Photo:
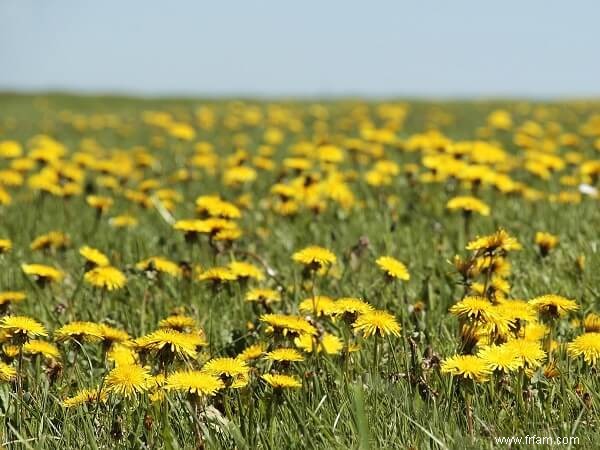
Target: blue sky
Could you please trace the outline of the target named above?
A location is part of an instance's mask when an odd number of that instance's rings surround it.
[[[204,95],[311,95],[418,96],[516,96],[543,97],[600,95],[600,1],[509,0],[493,1],[365,1],[309,0],[297,1],[221,0],[205,1],[71,0],[0,0],[0,90],[39,90],[54,89],[91,92],[111,92],[153,95],[183,94]]]

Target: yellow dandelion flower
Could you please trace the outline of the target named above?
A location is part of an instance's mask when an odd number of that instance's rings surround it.
[[[248,375],[250,368],[244,360],[237,358],[220,357],[222,358],[215,358],[207,362],[202,369],[203,372],[219,377],[226,387],[230,387],[236,389],[241,388],[247,385],[249,380]]]
[[[88,404],[94,404],[98,402],[105,403],[108,399],[108,394],[105,390],[95,389],[83,389],[79,391],[73,396],[66,398],[61,401],[61,405],[66,408],[70,408]]]
[[[230,242],[234,241],[238,239],[243,235],[242,231],[238,228],[234,228],[230,229],[226,229],[218,231],[214,236],[214,240],[217,241]]]
[[[548,255],[550,251],[558,245],[559,241],[559,237],[546,232],[536,232],[535,237],[535,242],[539,249],[542,256],[544,257]]]
[[[200,214],[206,214],[213,217],[219,217],[229,219],[237,219],[241,217],[241,211],[233,204],[223,200],[217,196],[201,196],[196,199],[196,211]]]
[[[389,334],[399,337],[401,328],[393,315],[385,311],[378,310],[374,310],[360,315],[358,317],[353,325],[354,330],[361,333],[366,337],[378,334],[383,337]]]
[[[129,334],[125,331],[105,324],[100,324],[99,329],[101,336],[103,342],[108,345],[111,345],[115,343],[124,343],[129,342],[131,338]]]
[[[535,308],[527,302],[520,300],[510,299],[500,299],[495,309],[502,316],[514,323],[517,321],[526,322],[534,322],[537,320],[537,316]]]
[[[182,332],[187,331],[193,330],[196,326],[196,320],[192,317],[187,316],[183,315],[171,315],[164,319],[159,322],[159,328],[167,328]]]
[[[331,311],[334,304],[334,300],[329,297],[325,296],[318,296],[313,297],[304,299],[299,305],[299,311],[303,313],[312,313],[318,316],[329,315]]]
[[[406,267],[403,263],[392,257],[388,256],[381,256],[376,260],[376,264],[385,272],[388,277],[402,280],[407,281],[410,279],[410,275]]]
[[[508,277],[511,273],[512,267],[510,263],[506,258],[499,256],[490,256],[482,255],[477,257],[475,261],[475,268],[476,274],[483,273],[487,272],[488,269],[492,275],[502,278]]]
[[[269,304],[281,301],[281,295],[279,291],[271,289],[259,288],[253,288],[248,291],[245,296],[245,300],[248,302],[259,302]]]
[[[489,216],[490,212],[490,208],[487,204],[480,200],[474,197],[468,196],[458,196],[449,200],[446,205],[446,208],[452,211],[460,210],[467,213],[471,213],[475,212],[483,216]]]
[[[512,237],[503,229],[499,229],[496,233],[487,236],[479,237],[473,241],[468,243],[466,249],[477,252],[477,254],[488,254],[504,253],[509,251],[520,250],[522,247],[516,238]]]
[[[484,360],[492,370],[506,373],[517,370],[522,366],[522,360],[513,353],[510,348],[505,345],[492,345],[483,347],[478,353],[477,356]]]
[[[590,313],[584,318],[583,325],[584,329],[586,333],[595,332],[600,332],[600,316],[594,313]],[[0,298],[1,300],[1,293]]]
[[[48,359],[60,359],[60,353],[57,346],[51,342],[40,340],[31,340],[23,345],[23,353],[27,355],[40,355]]]
[[[306,334],[313,335],[317,332],[314,326],[309,323],[306,319],[300,316],[295,316],[279,314],[265,314],[260,317],[260,321],[269,325],[272,330],[285,336],[289,334],[294,335]]]
[[[279,348],[269,352],[264,356],[267,360],[279,362],[294,362],[303,361],[304,359],[300,353],[296,350],[292,348]]]
[[[70,240],[68,236],[64,233],[60,231],[52,231],[46,234],[42,235],[35,238],[30,245],[30,250],[41,250],[54,249],[58,250],[66,248],[70,244]]]
[[[521,339],[513,339],[504,344],[508,350],[522,361],[522,366],[529,369],[534,369],[541,366],[546,357],[546,352],[543,350],[540,342],[536,341]]]
[[[223,376],[234,377],[247,374],[250,370],[245,361],[234,358],[221,357],[219,358],[215,358],[207,362],[202,369],[203,372],[209,373],[218,376]]]
[[[50,266],[39,264],[22,264],[21,268],[25,274],[34,277],[35,280],[42,285],[51,282],[59,281],[65,276],[61,271]]]
[[[317,246],[309,246],[293,254],[292,257],[293,261],[303,264],[310,268],[312,270],[317,270],[335,263],[337,259],[335,255],[330,250]]]
[[[135,228],[138,224],[138,219],[132,216],[128,215],[121,215],[113,217],[109,220],[109,224],[114,228]]]
[[[110,394],[116,394],[128,398],[147,391],[151,387],[152,377],[147,368],[137,365],[118,365],[107,374],[105,381],[106,391]]]
[[[178,264],[165,258],[157,256],[154,256],[141,261],[136,264],[136,269],[143,271],[165,273],[169,275],[174,277],[178,277],[182,275],[182,270]]]
[[[15,368],[12,367],[1,361],[0,362],[0,381],[5,382],[9,382],[15,379],[16,379],[17,372]]]
[[[103,213],[107,211],[113,205],[114,201],[113,199],[109,197],[92,195],[87,195],[86,200],[87,204],[98,211],[99,213]]]
[[[4,254],[10,252],[12,248],[12,242],[8,239],[0,239],[0,254]]]
[[[494,315],[494,305],[484,297],[476,296],[467,296],[455,304],[449,309],[450,313],[459,317],[473,320],[484,321],[489,321],[492,315]]]
[[[36,320],[26,316],[18,316],[14,315],[12,316],[5,316],[0,321],[0,329],[4,332],[6,337],[10,338],[20,343],[24,343],[31,338],[40,336],[47,337],[47,332],[44,326]]]
[[[572,342],[567,345],[567,349],[569,354],[574,357],[583,356],[585,362],[591,365],[595,366],[600,357],[600,332],[588,332],[575,338]]]
[[[238,277],[227,267],[213,267],[201,272],[198,276],[198,281],[210,281],[218,283],[228,281],[235,281]]]
[[[247,362],[253,360],[260,358],[266,351],[267,347],[266,345],[261,343],[257,343],[245,348],[237,357],[237,358]]]
[[[197,355],[196,347],[198,340],[194,335],[189,334],[170,329],[160,329],[136,339],[135,343],[138,349],[146,351],[153,351],[163,353],[167,356],[176,356],[180,358],[193,358]]]
[[[127,280],[124,274],[116,268],[111,266],[106,266],[102,267],[97,267],[85,273],[84,280],[91,285],[98,288],[102,288],[111,291],[119,289],[125,286]]]
[[[474,355],[455,355],[444,360],[441,365],[441,372],[450,374],[453,376],[472,380],[478,382],[482,382],[487,381],[492,370],[489,364],[483,359]]]
[[[79,321],[75,321],[66,324],[54,331],[54,337],[57,342],[65,342],[71,340],[82,342],[97,342],[101,340],[103,335],[102,330],[99,325],[93,322]]]
[[[21,291],[2,291],[0,294],[0,307],[10,304],[14,303],[18,303],[25,300],[26,296],[25,292]]]
[[[353,315],[363,314],[374,310],[373,306],[366,302],[360,299],[356,298],[347,297],[343,297],[336,300],[333,304],[331,308],[331,313],[336,316]]]
[[[557,318],[564,315],[569,312],[578,310],[580,308],[575,301],[558,295],[548,294],[530,300],[529,303],[531,305],[543,315],[546,315],[551,318]]]
[[[264,275],[261,269],[249,263],[241,261],[232,261],[228,266],[231,272],[238,278],[242,279],[246,279],[251,278],[259,281],[264,279]]]
[[[544,339],[548,334],[550,332],[550,328],[546,325],[542,323],[536,322],[532,322],[521,328],[519,335],[520,338],[527,340],[536,341],[540,341]]]
[[[94,248],[88,246],[84,246],[79,249],[80,256],[81,255],[91,267],[99,267],[108,266],[110,263],[108,258],[105,254]]]
[[[115,364],[115,366],[124,365],[134,365],[138,363],[138,358],[137,354],[129,345],[125,345],[118,343],[112,345],[110,349],[107,353],[107,360]]]
[[[318,352],[324,352],[328,354],[339,354],[343,347],[342,341],[335,335],[326,332],[317,338],[317,337],[305,334],[301,335],[294,339],[294,344],[306,353],[311,353],[316,350]]]
[[[164,388],[167,390],[174,390],[191,393],[200,396],[212,396],[225,387],[225,385],[221,379],[216,376],[203,371],[193,370],[183,370],[181,371],[177,371],[168,376]]]
[[[260,377],[267,383],[267,384],[276,389],[301,388],[302,384],[299,379],[293,376],[280,374],[265,374]]]

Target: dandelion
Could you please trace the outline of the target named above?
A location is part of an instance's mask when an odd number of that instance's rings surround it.
[[[300,353],[296,350],[291,348],[279,348],[269,352],[265,356],[266,359],[271,361],[278,362],[297,362],[305,360]]]
[[[253,265],[249,263],[240,261],[232,261],[228,266],[231,272],[239,279],[245,280],[250,278],[259,281],[264,279],[264,275],[260,269]]]
[[[17,372],[16,369],[12,367],[1,361],[0,362],[0,381],[5,382],[9,382],[15,380],[17,376]]]
[[[288,389],[301,388],[302,384],[300,380],[295,377],[289,375],[277,374],[265,374],[260,377],[266,382],[266,383],[275,389]]]
[[[40,236],[39,236],[34,239],[30,245],[30,249],[35,251],[38,250],[46,250],[50,249],[59,250],[65,249],[69,245],[70,241],[69,237],[64,233],[60,231],[52,231],[48,233]]]
[[[373,311],[374,309],[372,305],[358,298],[344,297],[336,300],[330,307],[330,313],[335,317],[342,317],[344,321],[348,324],[354,323],[358,315]]]
[[[39,340],[31,340],[23,345],[23,353],[27,355],[40,355],[47,359],[51,359],[56,360],[60,359],[60,353],[57,347],[52,343],[47,341]]]
[[[303,264],[310,270],[315,271],[328,266],[336,262],[336,257],[330,250],[317,246],[309,246],[293,254],[292,257],[293,261]]]
[[[472,355],[455,355],[444,360],[441,364],[441,372],[450,374],[452,376],[457,378],[463,382],[463,393],[465,401],[465,407],[468,431],[472,436],[473,430],[473,413],[471,403],[471,397],[470,386],[464,384],[467,382],[475,382],[480,383],[488,381],[492,368],[488,362],[478,356]]]
[[[141,366],[140,365],[118,365],[107,374],[105,381],[106,391],[110,394],[114,394],[128,398],[147,391],[151,386],[152,377],[147,369]]]
[[[574,357],[578,357],[583,356],[585,362],[593,366],[595,366],[600,357],[600,332],[587,332],[575,338],[567,347],[568,354]]]
[[[25,292],[21,291],[2,291],[0,294],[0,314],[4,314],[8,309],[11,304],[19,303],[25,300],[26,296]]]
[[[214,267],[204,271],[199,274],[198,279],[200,281],[211,281],[216,284],[228,281],[236,281],[237,277],[229,268],[225,267]]]
[[[84,246],[79,249],[80,254],[86,261],[86,266],[88,270],[97,267],[101,267],[108,266],[110,263],[108,257],[104,254],[98,250],[88,246]]]
[[[314,296],[316,297],[304,299],[299,305],[299,311],[303,313],[312,313],[316,315],[316,316],[329,315],[330,311],[334,304],[334,300],[326,296]]]
[[[136,269],[146,272],[153,272],[164,273],[176,278],[182,276],[182,270],[178,264],[165,258],[157,256],[154,256],[141,261],[136,264]]]
[[[447,204],[446,203],[446,208],[452,211],[460,210],[466,213],[475,213],[479,214],[483,216],[489,216],[490,212],[490,207],[482,201],[474,197],[466,196],[458,196],[449,200]]]
[[[100,334],[102,340],[105,348],[107,348],[115,344],[120,344],[129,343],[131,338],[129,334],[125,331],[105,324],[101,324],[98,326]]]
[[[183,315],[171,315],[164,319],[159,322],[159,327],[171,329],[181,332],[189,331],[193,330],[196,326],[196,320],[192,317],[187,316]]]
[[[110,197],[91,195],[87,195],[86,200],[87,204],[97,211],[98,216],[99,215],[108,211],[115,201]]]
[[[225,388],[225,385],[221,379],[213,375],[203,371],[193,370],[185,370],[181,371],[176,371],[167,377],[164,387],[167,390],[174,390],[191,393],[200,396],[213,396],[220,390]]]
[[[385,311],[377,310],[373,310],[360,315],[358,317],[353,326],[354,330],[361,333],[366,337],[375,336],[379,335],[382,337],[389,335],[399,336],[401,328],[393,315]]]
[[[77,321],[66,324],[54,331],[54,336],[57,342],[66,342],[72,340],[79,343],[88,342],[98,342],[103,338],[102,330],[98,324],[92,322],[80,321]]]
[[[537,297],[529,301],[529,304],[537,310],[543,315],[551,319],[555,319],[564,315],[569,312],[578,310],[580,308],[575,301],[558,295],[550,294]]]
[[[388,256],[382,256],[377,259],[376,263],[386,274],[390,279],[398,279],[406,281],[410,280],[410,275],[405,265],[401,262],[392,257]]]
[[[121,215],[113,217],[109,220],[109,224],[114,228],[135,228],[138,224],[138,219],[132,216],[128,215]]]
[[[3,254],[5,254],[11,251],[12,247],[12,242],[8,239],[0,239],[0,255]]]
[[[245,296],[245,300],[248,302],[258,302],[267,305],[281,301],[281,295],[279,291],[273,289],[257,288],[253,288],[248,291]]]
[[[261,343],[255,344],[246,347],[236,358],[246,362],[258,359],[263,356],[266,351],[267,345]]]
[[[157,352],[159,360],[164,368],[173,361],[175,357],[180,359],[193,358],[197,355],[196,346],[197,340],[193,335],[184,333],[170,329],[160,329],[151,333],[141,337],[135,340],[136,347],[143,351]]]
[[[279,314],[265,314],[260,317],[260,321],[269,325],[269,329],[267,331],[275,332],[284,336],[289,335],[297,336],[301,334],[307,334],[312,335],[316,334],[316,330],[305,318],[298,316],[294,316]]]
[[[64,274],[59,270],[53,267],[39,264],[22,264],[22,269],[25,274],[31,276],[42,286],[46,285],[47,283],[59,281],[64,277]]]
[[[61,405],[65,408],[70,408],[77,407],[82,405],[95,404],[99,402],[104,404],[108,399],[108,393],[99,389],[83,389],[79,391],[73,396],[66,398],[61,401]]]
[[[594,313],[591,313],[585,316],[583,323],[583,326],[586,333],[595,332],[600,332],[600,315],[598,315]]]
[[[317,337],[306,334],[301,335],[294,339],[294,344],[299,348],[305,352],[310,353],[314,351],[319,352],[324,352],[331,355],[339,354],[344,346],[341,340],[335,335],[326,332],[317,338]]]
[[[241,217],[241,211],[233,204],[223,200],[217,196],[201,196],[196,199],[196,210],[198,214],[203,215],[205,214],[212,217],[217,217],[229,219],[237,219]]]
[[[111,266],[104,266],[102,267],[97,267],[85,273],[84,280],[91,285],[98,288],[106,289],[107,291],[111,291],[119,289],[125,286],[127,280],[124,274],[119,270]]]
[[[234,358],[220,357],[222,358],[216,358],[209,361],[205,364],[202,370],[207,373],[219,376],[228,377],[235,377],[248,374],[249,368],[244,361]]]
[[[118,343],[112,345],[106,355],[108,361],[112,362],[115,366],[124,365],[134,365],[138,363],[138,357],[136,353],[129,345],[125,345]]]
[[[479,321],[488,322],[494,314],[494,305],[492,304],[485,298],[480,296],[467,296],[455,304],[449,309],[450,313],[461,318]]]
[[[444,360],[441,365],[441,372],[449,374],[456,377],[472,380],[478,382],[483,382],[487,381],[492,370],[488,362],[479,356],[471,355],[455,355]]]
[[[514,339],[504,344],[507,350],[513,353],[515,357],[519,358],[523,367],[531,369],[535,369],[541,366],[546,357],[546,353],[539,342],[522,339]]]
[[[487,363],[492,370],[506,373],[517,370],[522,366],[522,360],[512,352],[510,348],[505,345],[491,345],[482,348],[478,353],[477,356]]]
[[[546,257],[552,249],[554,249],[558,245],[559,241],[559,237],[546,232],[536,232],[535,237],[535,242],[539,249],[542,257]]]
[[[15,315],[11,316],[6,316],[0,320],[0,328],[5,334],[5,336],[11,339],[16,343],[23,344],[32,338],[43,336],[43,337],[47,336],[47,332],[44,326],[36,320],[26,316],[18,316]]]
[[[485,254],[486,255],[494,255],[507,253],[507,252],[521,249],[522,247],[516,238],[510,236],[504,229],[500,229],[495,233],[491,235],[480,237],[473,241],[468,243],[466,250],[475,251],[477,255]]]

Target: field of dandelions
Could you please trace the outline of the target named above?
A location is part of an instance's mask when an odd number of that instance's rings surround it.
[[[599,448],[600,280],[599,247],[600,103],[473,102],[456,103],[337,101],[333,102],[157,100],[1,95],[0,100],[0,448],[181,448],[236,449],[339,448],[493,448],[498,436],[578,436],[578,448]]]

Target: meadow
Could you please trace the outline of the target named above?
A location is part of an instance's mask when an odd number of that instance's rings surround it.
[[[599,238],[600,102],[479,101],[475,102],[148,99],[2,94],[0,98],[0,442],[1,448],[261,448],[265,449],[394,448],[424,449],[507,448],[496,439],[514,436],[575,437],[564,448],[599,448],[600,268]],[[510,448],[530,448],[531,444],[513,442]]]

